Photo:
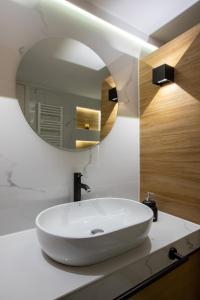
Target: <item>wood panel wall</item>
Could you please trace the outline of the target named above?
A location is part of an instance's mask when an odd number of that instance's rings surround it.
[[[194,222],[200,223],[200,23],[187,32],[163,46],[140,62],[140,86],[141,106],[140,110],[141,118],[141,201],[144,197],[145,192],[150,191],[156,194],[159,209]],[[161,87],[152,84],[152,68],[160,65],[166,63],[175,68],[175,83],[168,84]]]
[[[100,138],[101,140],[108,135],[108,134],[112,128],[117,116],[118,108],[118,103],[113,102],[108,100],[108,93],[109,89],[116,87],[115,83],[112,77],[110,76],[106,78],[102,84],[101,103],[101,129]]]

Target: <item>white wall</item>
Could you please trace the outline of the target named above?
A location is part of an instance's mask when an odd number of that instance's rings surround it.
[[[83,199],[88,198],[106,196],[126,197],[138,200],[139,186],[139,130],[138,107],[138,63],[136,58],[129,54],[133,53],[135,55],[141,51],[133,42],[98,25],[79,16],[74,12],[67,10],[64,4],[60,5],[58,0],[33,0],[29,1],[23,0],[0,0],[0,26],[1,30],[0,41],[0,235],[28,228],[33,227],[36,214],[43,209],[51,205],[72,200],[73,192],[73,171],[80,171],[84,173],[83,181],[91,186],[93,192],[86,194],[83,190]],[[35,43],[44,38],[54,37],[57,36],[63,37],[69,36],[85,43],[96,51],[108,66],[117,84],[120,99],[119,108],[119,115],[111,133],[97,146],[89,151],[72,152],[59,150],[49,145],[39,138],[27,123],[15,98],[15,78],[17,67],[24,53]]]

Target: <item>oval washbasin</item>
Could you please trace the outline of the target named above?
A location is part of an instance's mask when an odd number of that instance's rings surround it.
[[[144,241],[149,232],[153,217],[153,213],[150,208],[136,201],[127,199],[117,198],[98,198],[77,202],[73,202],[55,206],[42,211],[36,218],[37,234],[41,247],[46,254],[56,261],[64,264],[78,266],[93,264],[117,255],[137,246]]]

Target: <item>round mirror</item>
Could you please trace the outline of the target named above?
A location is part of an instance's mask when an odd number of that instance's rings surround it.
[[[49,38],[41,41],[28,51],[24,56],[17,70],[16,83],[16,93],[22,110],[28,122],[35,132],[44,140],[52,145],[62,149],[78,149],[87,148],[97,144],[110,132],[117,116],[118,102],[116,86],[105,64],[99,56],[90,48],[81,42],[67,38]]]

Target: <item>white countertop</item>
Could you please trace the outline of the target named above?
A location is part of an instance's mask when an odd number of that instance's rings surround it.
[[[57,299],[62,296],[66,295],[65,299],[87,300],[95,296],[95,300],[102,299],[112,299],[173,262],[168,259],[167,255],[170,245],[175,246],[181,254],[185,255],[200,247],[200,225],[192,223],[165,213],[159,212],[159,218],[158,222],[153,223],[150,231],[149,236],[143,244],[136,248],[126,253],[98,264],[86,267],[70,267],[59,264],[48,258],[41,250],[37,238],[35,229],[28,230],[0,237],[0,266],[1,270],[0,291],[0,299],[5,300],[48,300]]]

